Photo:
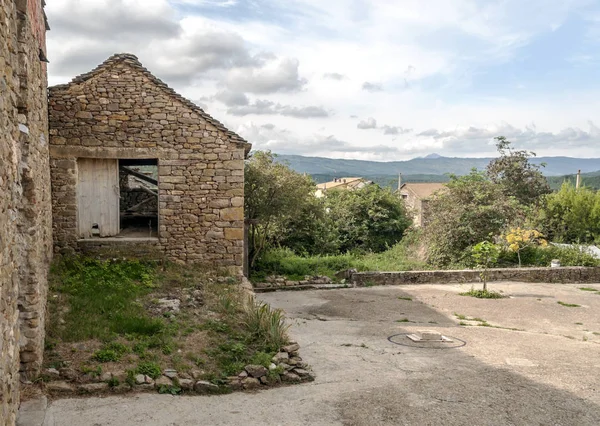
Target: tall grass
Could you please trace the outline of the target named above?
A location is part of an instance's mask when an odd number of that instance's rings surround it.
[[[429,269],[428,265],[416,257],[417,246],[413,241],[408,242],[400,242],[382,253],[351,253],[335,255],[311,256],[298,256],[291,250],[286,248],[272,249],[267,252],[258,260],[254,269],[251,274],[251,279],[256,282],[263,280],[269,275],[284,275],[291,279],[303,280],[305,276],[323,275],[334,278],[336,272],[353,268],[359,271],[395,271]]]
[[[283,313],[280,309],[274,309],[268,304],[251,299],[246,304],[243,317],[243,327],[253,336],[253,340],[260,342],[260,345],[267,351],[277,351],[290,340],[287,333],[289,326],[285,322],[285,317]]]

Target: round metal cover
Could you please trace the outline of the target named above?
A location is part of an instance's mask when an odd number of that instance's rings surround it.
[[[408,336],[414,333],[401,333],[388,337],[388,340],[392,343],[399,345],[411,347],[421,348],[438,349],[448,349],[461,347],[466,345],[466,341],[464,341],[455,337],[445,336],[450,339],[450,341],[428,340],[415,341],[411,340]]]

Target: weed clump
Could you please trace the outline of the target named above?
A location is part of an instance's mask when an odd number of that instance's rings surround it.
[[[482,290],[484,289],[478,290],[472,289],[468,291],[467,292],[459,293],[459,295],[473,297],[483,299],[498,299],[505,298],[507,297],[498,292],[487,290]]]
[[[152,379],[156,379],[160,377],[162,373],[162,371],[159,365],[153,362],[142,362],[138,364],[138,365],[135,371],[137,374],[141,374],[146,375],[152,378]]]

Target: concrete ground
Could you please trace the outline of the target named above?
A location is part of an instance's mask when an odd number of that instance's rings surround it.
[[[49,426],[119,425],[446,425],[600,425],[600,294],[580,290],[581,285],[491,283],[492,289],[503,291],[510,299],[482,300],[457,295],[461,291],[469,290],[470,285],[424,285],[260,294],[260,298],[286,311],[292,325],[291,334],[301,345],[301,356],[312,365],[317,377],[314,383],[279,388],[251,394],[241,393],[210,397],[176,397],[154,394],[99,398],[54,400],[45,411],[42,424]],[[429,329],[466,341],[466,346],[450,349],[425,349],[394,344],[387,340],[390,335]],[[486,321],[491,327],[476,326],[482,321],[467,321],[461,327],[457,315]],[[558,301],[581,306],[569,307],[559,305]],[[600,284],[584,286],[600,289]]]

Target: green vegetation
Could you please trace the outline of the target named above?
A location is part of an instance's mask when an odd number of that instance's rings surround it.
[[[567,307],[581,307],[580,305],[576,304],[571,304],[560,301],[557,302],[557,303],[562,306]]]
[[[414,300],[410,297],[399,296],[398,299],[400,300],[411,301]]]
[[[160,334],[164,328],[164,323],[160,320],[149,317],[143,306],[136,302],[138,298],[150,293],[155,286],[155,265],[138,261],[112,262],[75,257],[64,259],[54,264],[51,275],[51,285],[61,299],[68,299],[68,309],[63,316],[64,324],[52,323],[49,332],[50,338],[57,338],[63,341],[79,341],[87,339],[108,340],[115,334],[131,334],[149,336]]]
[[[130,348],[123,344],[118,342],[111,342],[103,347],[103,348],[95,352],[93,357],[96,361],[104,363],[109,362],[115,362],[119,361],[124,354],[130,352]]]
[[[600,260],[576,247],[564,247],[549,245],[545,247],[539,246],[530,246],[521,251],[520,255],[523,266],[533,266],[548,267],[552,260],[556,259],[560,260],[561,266],[600,266]],[[503,249],[500,255],[499,263],[505,266],[510,266],[518,264],[517,254]]]
[[[152,378],[152,379],[156,379],[161,376],[162,372],[161,367],[157,364],[153,362],[147,361],[149,362],[141,362],[137,367],[135,371],[136,374],[141,374],[146,375]]]
[[[507,297],[505,296],[500,293],[494,291],[484,290],[478,290],[472,289],[468,291],[467,292],[459,293],[459,295],[464,296],[468,296],[483,299],[499,299]]]
[[[500,252],[499,248],[494,244],[487,241],[482,241],[474,246],[471,251],[473,260],[479,269],[482,269],[480,276],[483,283],[483,291],[487,291],[487,278],[488,268],[496,264],[498,260]]]
[[[129,371],[127,383],[132,384],[136,374],[144,374],[154,378],[159,377],[163,368],[174,368],[178,371],[187,371],[202,367],[204,379],[223,386],[228,376],[239,374],[245,365],[252,363],[266,364],[279,349],[288,342],[287,327],[282,311],[273,309],[269,305],[252,301],[239,288],[235,278],[206,273],[201,266],[116,260],[102,261],[83,258],[58,259],[52,269],[49,302],[48,341],[45,358],[47,366],[61,367],[68,364],[84,373],[101,371],[103,363],[119,363],[118,369]],[[178,312],[166,312],[160,309],[158,300],[169,295],[187,302]],[[162,389],[165,393],[181,392],[176,387]],[[198,300],[191,307],[186,304]]]
[[[255,273],[270,273],[281,265],[273,265],[273,256],[278,261],[285,257],[284,274],[301,276],[313,274],[316,264],[326,263],[316,268],[337,270],[352,266],[358,255],[383,252],[398,243],[411,223],[410,216],[403,203],[391,190],[373,184],[354,191],[328,191],[324,198],[315,198],[315,186],[311,178],[298,174],[282,164],[276,162],[274,156],[267,152],[256,152],[246,164],[245,204],[246,217],[250,224],[249,233],[250,266]],[[304,262],[298,259],[291,259],[292,252],[300,256],[315,259]],[[272,253],[278,249],[289,249],[284,254]],[[388,259],[382,258],[369,259],[373,262],[384,262]]]
[[[246,165],[246,211],[250,226],[251,280],[262,281],[269,275],[282,275],[295,280],[302,280],[305,276],[324,275],[334,278],[336,272],[352,268],[358,271],[388,271],[471,268],[476,267],[482,270],[483,289],[487,291],[487,270],[492,267],[535,266],[549,266],[552,259],[559,259],[562,266],[599,266],[600,261],[582,249],[559,247],[546,242],[591,243],[600,239],[600,194],[588,188],[576,189],[566,182],[558,193],[551,193],[547,180],[542,174],[543,163],[536,160],[533,152],[515,149],[505,137],[496,137],[499,157],[478,162],[479,171],[474,169],[465,176],[447,176],[447,188],[428,201],[426,225],[417,232],[410,225],[410,214],[395,193],[378,185],[371,185],[359,190],[347,191],[329,190],[323,198],[316,198],[314,183],[310,178],[293,171],[271,153],[256,152]],[[424,165],[439,161],[438,166],[448,159],[422,160]]]
[[[568,243],[589,243],[600,242],[600,191],[595,191],[585,187],[577,189],[569,182],[565,182],[559,191],[545,197],[543,205],[534,219],[543,231],[552,241]]]
[[[580,287],[579,289],[583,291],[594,292],[598,291],[597,289],[588,287]]]
[[[258,260],[250,277],[252,281],[257,282],[265,279],[269,275],[282,275],[295,280],[302,280],[306,276],[324,275],[334,279],[337,271],[354,268],[358,271],[386,271],[419,270],[431,269],[426,263],[416,258],[416,250],[410,238],[406,238],[401,242],[381,253],[351,253],[335,255],[327,255],[301,256],[286,248],[277,248],[269,250]]]

